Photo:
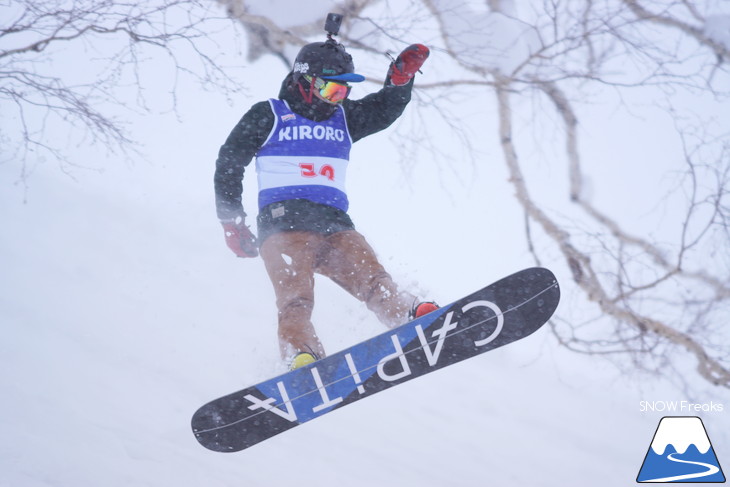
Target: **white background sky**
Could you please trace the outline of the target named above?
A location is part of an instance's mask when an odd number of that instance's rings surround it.
[[[545,330],[516,345],[462,363],[362,401],[238,454],[209,453],[198,445],[189,429],[189,417],[204,402],[279,372],[273,296],[261,260],[237,260],[226,247],[213,207],[212,174],[218,147],[250,104],[275,95],[286,70],[278,59],[265,58],[239,71],[249,89],[229,103],[220,95],[181,79],[177,114],[164,112],[166,78],[146,77],[153,114],[125,114],[145,156],[128,162],[97,147],[68,146],[90,170],[61,171],[54,161],[28,158],[33,177],[19,184],[19,160],[0,164],[0,317],[0,384],[4,400],[0,402],[0,486],[250,486],[306,484],[329,485],[479,486],[483,485],[612,486],[633,484],[662,412],[640,412],[640,401],[683,400],[724,405],[724,411],[701,414],[722,466],[730,464],[729,393],[697,384],[690,394],[648,376],[623,374],[606,361],[569,353]],[[522,215],[513,199],[494,134],[493,101],[487,97],[457,100],[483,163],[466,163],[458,141],[447,135],[435,138],[434,145],[453,157],[426,157],[422,150],[404,171],[395,144],[427,123],[439,133],[438,118],[414,103],[392,129],[354,145],[349,183],[353,218],[397,281],[423,295],[445,303],[534,262],[524,244]],[[657,162],[655,149],[668,146],[660,129],[672,123],[656,110],[649,131],[645,119],[624,116],[599,100],[583,113],[586,146],[596,202],[619,216],[645,203],[631,224],[640,229],[651,220],[653,232],[662,232],[661,222],[647,216],[655,205],[635,196],[646,190],[666,191],[648,168],[677,160],[671,149]],[[325,346],[332,352],[383,330],[373,317],[330,282],[319,280],[314,318]],[[550,162],[555,148],[533,147],[534,154],[524,154],[538,191],[558,211],[560,203],[546,187],[565,184],[562,166]],[[556,269],[564,291],[563,311],[580,300],[567,272]],[[619,176],[627,187],[621,198],[603,192],[598,183]],[[387,60],[371,57],[359,62],[366,75],[386,72]],[[423,81],[447,64],[436,52],[424,67]],[[246,205],[253,214],[255,195],[253,171],[247,172]],[[80,52],[69,48],[56,54],[55,63],[69,66]],[[353,91],[355,99],[377,88],[366,84]],[[2,118],[3,130],[18,120]],[[51,138],[65,132],[49,126]]]

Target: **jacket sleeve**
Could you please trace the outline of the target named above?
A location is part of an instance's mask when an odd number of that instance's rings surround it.
[[[413,79],[404,86],[395,86],[388,83],[379,91],[371,94],[359,100],[345,100],[344,105],[349,132],[354,142],[362,138],[380,131],[390,126],[403,112],[406,106],[410,102]]]
[[[214,183],[217,217],[222,220],[230,220],[245,216],[242,204],[243,179],[245,168],[251,161],[266,140],[273,126],[274,116],[268,102],[258,102],[242,117],[219,150],[214,177]]]

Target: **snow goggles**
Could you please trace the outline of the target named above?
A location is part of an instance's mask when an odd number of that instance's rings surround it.
[[[351,87],[345,83],[343,83],[336,81],[305,75],[304,77],[318,94],[321,99],[334,104],[342,102],[349,94]]]

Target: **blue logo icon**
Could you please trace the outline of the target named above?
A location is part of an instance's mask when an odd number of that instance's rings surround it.
[[[704,425],[699,417],[665,417],[661,419],[636,480],[640,483],[690,482],[695,483],[722,483],[726,480],[706,431]]]

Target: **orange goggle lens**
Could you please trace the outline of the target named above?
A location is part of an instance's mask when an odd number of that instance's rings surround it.
[[[322,79],[323,78],[314,78],[310,76],[305,76],[305,78],[308,82],[313,83],[314,88],[319,94],[320,98],[321,98],[332,103],[338,103],[344,100],[348,95],[350,90],[350,86],[335,81]]]

